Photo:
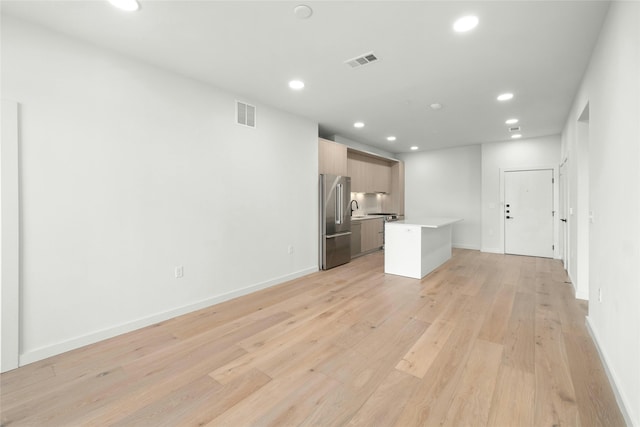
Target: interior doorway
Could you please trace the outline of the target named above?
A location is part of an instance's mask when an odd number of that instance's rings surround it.
[[[552,258],[554,254],[553,222],[554,218],[553,201],[553,169],[539,169],[535,170],[504,171],[504,208],[505,216],[504,225],[505,253],[512,254]]]
[[[577,160],[576,164],[571,165],[576,171],[575,195],[571,193],[574,208],[569,215],[569,222],[571,241],[571,250],[570,254],[572,258],[569,271],[576,290],[576,298],[588,300],[590,293],[590,274],[589,270],[590,256],[590,224],[591,220],[590,203],[590,172],[589,149],[590,131],[589,127],[590,113],[589,103],[587,103],[578,118],[576,125],[576,156],[571,158]]]

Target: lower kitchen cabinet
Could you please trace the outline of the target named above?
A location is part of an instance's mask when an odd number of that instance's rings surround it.
[[[361,245],[360,252],[364,253],[381,248],[383,246],[384,234],[384,225],[383,218],[373,218],[375,219],[361,220]]]
[[[361,221],[351,221],[351,257],[353,258],[361,253]]]

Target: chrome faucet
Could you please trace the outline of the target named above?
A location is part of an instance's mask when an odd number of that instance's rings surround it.
[[[350,204],[351,216],[353,216],[353,210],[354,212],[353,205],[354,201],[356,204],[356,210],[360,208],[359,207],[357,200],[353,199],[354,200],[351,200]]]

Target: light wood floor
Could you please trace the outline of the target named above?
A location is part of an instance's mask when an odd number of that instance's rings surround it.
[[[1,376],[2,425],[44,425],[48,426],[105,425],[142,426],[178,425],[245,426],[335,426],[350,425],[373,426],[624,426],[623,421],[594,346],[585,328],[586,303],[575,300],[560,261],[455,250],[453,259],[421,281],[383,274],[383,253],[369,255],[344,266],[310,276],[20,368]]]

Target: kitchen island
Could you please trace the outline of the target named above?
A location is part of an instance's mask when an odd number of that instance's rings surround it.
[[[422,218],[409,218],[401,221],[389,222],[385,223],[385,262],[384,269],[385,273],[420,279],[451,258],[452,238],[452,224],[463,220],[458,218],[426,217]]]

